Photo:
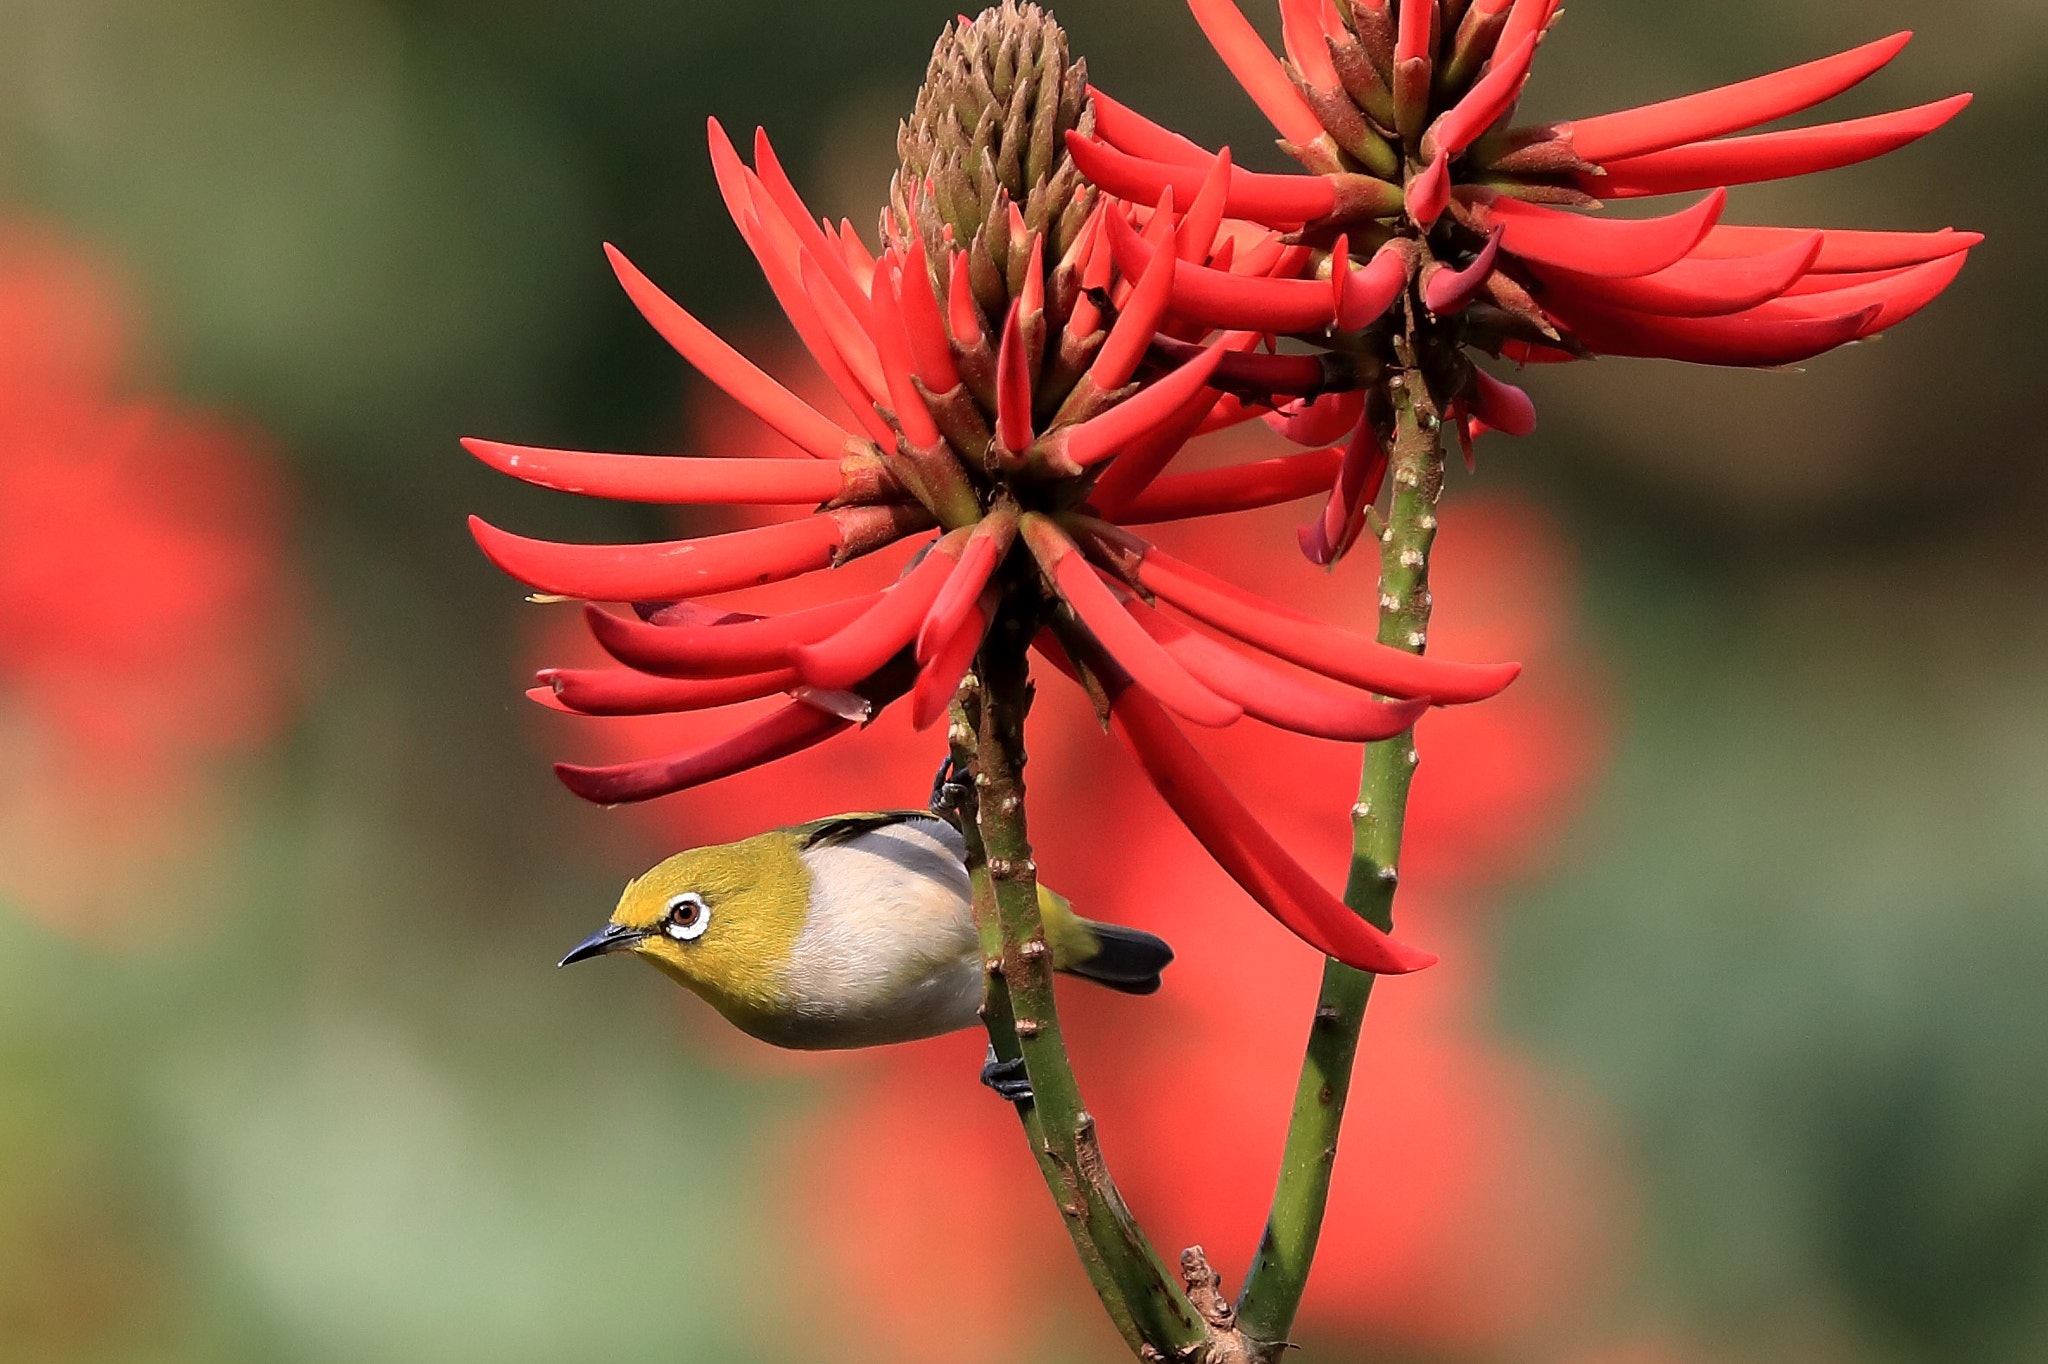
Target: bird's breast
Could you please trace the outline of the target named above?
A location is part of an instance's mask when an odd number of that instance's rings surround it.
[[[869,1046],[933,1036],[976,1025],[983,989],[978,939],[972,919],[968,880],[949,827],[921,823],[890,826],[803,853],[812,881],[808,916],[784,979],[784,1007],[771,1025],[778,1035],[763,1038],[780,1045],[813,1049]]]

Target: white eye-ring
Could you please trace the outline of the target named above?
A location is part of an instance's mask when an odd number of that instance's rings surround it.
[[[711,917],[709,907],[701,896],[694,892],[684,892],[673,897],[666,903],[667,914],[663,930],[671,938],[681,941],[696,940],[707,930]]]

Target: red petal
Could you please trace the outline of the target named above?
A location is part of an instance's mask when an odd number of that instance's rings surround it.
[[[1841,167],[1872,159],[1911,143],[1947,123],[1972,100],[1967,94],[1913,108],[1851,121],[1693,144],[1606,163],[1604,176],[1582,176],[1581,185],[1591,193],[1608,198],[1638,197],[1788,178]]]
[[[1058,593],[1100,645],[1130,674],[1136,684],[1190,721],[1209,727],[1226,727],[1242,717],[1244,711],[1194,680],[1124,609],[1090,563],[1050,519],[1033,512],[1020,521],[1020,534]]]
[[[530,483],[566,492],[625,501],[676,504],[818,504],[843,495],[847,477],[838,463],[804,459],[703,458],[599,453],[536,448],[475,439],[464,439],[462,445],[487,465]]]
[[[1125,449],[1110,465],[1097,482],[1090,499],[1106,516],[1116,516],[1134,498],[1142,494],[1188,443],[1204,428],[1206,418],[1221,403],[1231,401],[1212,388],[1197,389],[1174,413]]]
[[[920,664],[928,664],[936,652],[954,635],[977,601],[994,570],[1007,553],[1017,528],[1015,515],[992,514],[975,526],[960,556],[960,562],[932,604],[919,630],[915,657]]]
[[[1450,185],[1447,154],[1439,152],[1424,169],[1409,181],[1406,190],[1406,203],[1411,220],[1426,230],[1434,225],[1448,204]]]
[[[1181,260],[1199,265],[1209,260],[1223,218],[1232,168],[1230,151],[1227,147],[1218,152],[1208,175],[1179,225],[1176,235],[1176,253]]]
[[[1526,38],[1534,37],[1540,41],[1562,0],[1517,0],[1497,41],[1497,51],[1511,51]]]
[[[1280,0],[1283,46],[1289,58],[1306,81],[1319,90],[1334,91],[1341,89],[1341,83],[1328,52],[1323,25],[1327,0]]]
[[[1220,779],[1164,711],[1141,687],[1128,687],[1112,701],[1112,723],[1169,806],[1224,869],[1270,914],[1314,948],[1361,970],[1393,975],[1433,965],[1437,958],[1393,940],[1342,904],[1295,861]]]
[[[1848,312],[1875,306],[1878,312],[1866,321],[1858,337],[1871,335],[1900,323],[1921,310],[1949,286],[1967,261],[1967,253],[1958,253],[1888,277],[1818,295],[1776,299],[1747,315],[1772,322],[1781,319],[1827,320]]]
[[[1338,447],[1218,469],[1160,478],[1114,516],[1124,525],[1149,524],[1252,509],[1296,500],[1327,488],[1337,473],[1343,451]]]
[[[914,730],[924,730],[944,717],[967,671],[972,665],[992,617],[987,603],[970,598],[967,607],[945,640],[937,646],[917,677],[912,693],[912,722]]]
[[[1407,281],[1408,255],[1395,241],[1382,245],[1365,267],[1348,271],[1344,277],[1343,298],[1337,321],[1340,328],[1350,331],[1363,330],[1384,315],[1401,293]]]
[[[764,129],[757,127],[754,144],[756,176],[809,254],[819,262],[839,299],[849,309],[864,315],[869,298],[854,277],[846,262],[844,245],[830,241],[793,186],[775,154]]]
[[[896,269],[889,267],[877,269],[870,306],[873,329],[892,408],[911,448],[926,449],[940,444],[941,435],[911,377],[915,367],[908,332],[897,301]],[[921,273],[922,266],[912,266]]]
[[[1523,390],[1495,378],[1484,371],[1475,368],[1472,372],[1472,385],[1468,398],[1472,414],[1490,428],[1515,437],[1526,437],[1536,431],[1537,417],[1534,405]]]
[[[1912,266],[1972,249],[1983,241],[1983,234],[1945,229],[1934,233],[1825,230],[1822,250],[1811,268],[1816,272],[1835,273],[1889,270]],[[1693,253],[1703,259],[1754,255],[1805,237],[1810,229],[1721,225],[1711,230]]]
[[[1464,309],[1478,294],[1492,272],[1501,247],[1502,227],[1497,223],[1484,247],[1473,261],[1457,269],[1442,267],[1426,275],[1423,284],[1424,302],[1431,312],[1440,317],[1452,315]]]
[[[1684,319],[1609,310],[1595,305],[1572,305],[1557,314],[1579,342],[1597,353],[1672,359],[1694,363],[1744,367],[1767,367],[1803,361],[1859,338],[1883,309],[1878,305],[1819,318],[1758,318],[1757,310],[1722,318]]]
[[[851,727],[852,721],[797,700],[758,722],[705,747],[664,757],[607,767],[585,767],[558,763],[555,773],[572,792],[595,803],[611,805],[643,801],[687,789],[797,753]]]
[[[1298,530],[1298,543],[1309,562],[1328,566],[1349,551],[1363,527],[1363,509],[1377,499],[1389,466],[1389,456],[1371,422],[1361,416],[1348,443],[1321,517]]]
[[[810,685],[829,690],[849,689],[873,674],[912,642],[933,604],[958,565],[958,552],[967,538],[965,532],[955,532],[939,541],[904,577],[887,589],[867,612],[826,639],[794,649],[794,662]]]
[[[755,214],[748,215],[746,229],[761,269],[784,312],[804,344],[865,433],[884,449],[894,448],[895,434],[874,411],[871,395],[849,367],[808,296],[798,268],[787,263],[801,254],[790,231],[777,215],[773,220]],[[766,205],[766,194],[749,179],[748,190],[760,204]],[[779,248],[773,239],[782,238]]]
[[[1066,142],[1079,170],[1091,181],[1116,197],[1147,204],[1154,203],[1169,186],[1181,202],[1191,202],[1200,191],[1212,162],[1207,157],[1201,165],[1139,158],[1070,130]],[[1233,167],[1225,210],[1226,216],[1250,219],[1265,224],[1304,223],[1324,217],[1336,208],[1337,196],[1334,185],[1323,176],[1257,174]]]
[[[869,594],[782,616],[748,619],[727,623],[670,625],[647,624],[617,616],[591,605],[585,608],[585,622],[599,645],[615,658],[636,670],[658,676],[682,678],[727,677],[788,667],[795,648],[830,636],[871,609],[881,594]]]
[[[1430,708],[1427,699],[1385,703],[1362,692],[1332,686],[1320,679],[1298,675],[1231,649],[1177,622],[1134,598],[1124,604],[1134,619],[1201,683],[1243,708],[1245,713],[1263,722],[1314,737],[1353,743],[1381,741],[1407,731]]]
[[[997,369],[997,410],[996,434],[1003,447],[1012,454],[1020,454],[1031,446],[1034,438],[1032,423],[1032,389],[1021,329],[1021,304],[1014,302],[1007,315],[1000,342]]]
[[[800,259],[799,276],[827,338],[873,404],[890,404],[890,390],[879,351],[864,319],[856,316],[830,285],[815,258],[807,253]],[[893,439],[885,444],[885,448],[893,448]]]
[[[831,565],[842,543],[841,523],[832,515],[820,515],[727,534],[672,542],[633,545],[569,544],[525,538],[496,528],[472,516],[471,531],[487,557],[504,572],[542,593],[595,600],[655,601],[707,595],[782,580]]]
[[[1331,287],[1322,281],[1245,277],[1182,262],[1173,270],[1170,311],[1178,318],[1211,326],[1266,332],[1306,332],[1324,329],[1336,320]],[[1120,214],[1110,214],[1106,221],[1112,251],[1125,273],[1143,278],[1150,270],[1154,251]]]
[[[1121,264],[1126,277],[1137,281],[1088,373],[1097,391],[1110,393],[1129,382],[1158,331],[1171,300],[1178,264],[1174,253],[1154,253],[1133,230],[1122,213],[1112,208],[1104,217],[1104,230],[1113,234],[1120,230],[1137,243],[1137,253],[1143,253],[1143,262],[1135,265],[1118,254],[1111,257]],[[1160,195],[1160,214],[1170,213],[1174,193],[1169,188]]]
[[[1535,36],[1525,38],[1503,56],[1496,56],[1488,70],[1454,106],[1439,117],[1423,140],[1426,153],[1458,156],[1499,120],[1517,100],[1528,75],[1538,43]]]
[[[980,311],[972,293],[968,252],[956,251],[952,255],[948,291],[948,318],[955,342],[963,349],[971,349],[981,345],[982,331]]]
[[[1665,270],[1687,256],[1718,220],[1726,201],[1726,190],[1717,189],[1694,206],[1666,217],[1646,219],[1615,219],[1591,217],[1497,196],[1481,208],[1481,220],[1504,226],[1503,248],[1513,256],[1602,278],[1633,278]]]
[[[1693,95],[1565,124],[1575,151],[1586,160],[1598,163],[1651,153],[1757,126],[1817,105],[1848,90],[1891,61],[1913,36],[1908,31],[1823,59]]]
[[[1321,122],[1295,88],[1277,59],[1231,0],[1188,0],[1189,6],[1201,28],[1234,77],[1285,139],[1306,146],[1325,134]]]
[[[1265,425],[1296,445],[1325,445],[1342,438],[1356,426],[1363,408],[1365,394],[1357,389],[1345,392],[1323,395],[1311,401],[1276,412],[1264,418]]]
[[[1153,122],[1109,97],[1098,88],[1089,86],[1094,106],[1096,135],[1115,149],[1139,158],[1207,168],[1213,162],[1213,154],[1192,141]]]
[[[1437,704],[1461,704],[1486,699],[1504,689],[1520,672],[1520,664],[1482,665],[1455,663],[1415,656],[1351,633],[1259,597],[1150,547],[1139,565],[1139,585],[1221,631],[1314,672],[1394,697],[1427,697]]]
[[[1162,425],[1176,410],[1196,395],[1211,379],[1224,353],[1221,344],[1211,346],[1199,357],[1086,422],[1054,432],[1048,443],[1047,457],[1056,468],[1086,468],[1116,454],[1148,432]]]
[[[567,712],[591,716],[634,716],[710,709],[788,691],[802,684],[795,668],[707,680],[674,680],[623,669],[549,669],[540,674],[545,697]]]
[[[901,274],[898,295],[899,309],[915,361],[918,376],[933,394],[945,394],[958,385],[960,381],[948,334],[933,285],[928,256],[922,238],[915,238]]]
[[[670,345],[700,372],[780,434],[819,458],[838,459],[852,435],[802,401],[758,368],[672,300],[608,243],[605,249],[620,282],[639,311]]]
[[[1816,231],[1790,241],[1775,251],[1748,257],[1706,258],[1696,254],[1662,272],[1629,280],[1604,280],[1562,271],[1537,270],[1537,275],[1553,290],[1615,308],[1676,317],[1713,317],[1749,310],[1784,293],[1811,270],[1824,245],[1824,234]]]

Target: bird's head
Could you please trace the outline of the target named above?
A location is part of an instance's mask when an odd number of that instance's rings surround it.
[[[793,835],[777,830],[735,843],[694,849],[674,855],[627,885],[608,924],[565,955],[562,965],[617,952],[633,952],[699,994],[736,1022],[771,1015],[780,1005],[784,978],[809,912],[810,875]]]

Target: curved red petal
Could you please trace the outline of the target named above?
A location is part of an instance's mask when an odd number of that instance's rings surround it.
[[[590,716],[634,716],[703,710],[773,695],[802,685],[794,668],[705,680],[682,680],[657,677],[626,669],[549,669],[539,674],[545,696],[566,712]]]
[[[1748,316],[1768,321],[1828,319],[1853,310],[1875,307],[1878,312],[1867,320],[1858,336],[1868,336],[1903,322],[1929,304],[1952,283],[1967,261],[1967,253],[1958,253],[1882,278],[1822,294],[1777,299],[1752,311]]]
[[[800,752],[851,727],[851,721],[802,701],[795,701],[757,722],[707,746],[658,758],[605,767],[557,764],[557,777],[575,794],[594,803],[609,805],[639,802],[688,789]]]
[[[1306,146],[1325,134],[1321,122],[1291,82],[1281,64],[1231,0],[1188,0],[1190,10],[1226,66],[1283,138]]]
[[[1778,249],[1754,256],[1713,258],[1695,255],[1653,275],[1624,280],[1609,280],[1540,268],[1534,273],[1547,285],[1546,298],[1552,290],[1616,308],[1676,317],[1713,317],[1745,311],[1784,294],[1812,269],[1824,246],[1825,234],[1815,231],[1793,239]]]
[[[624,501],[685,505],[726,504],[790,505],[822,503],[843,495],[848,481],[839,463],[805,459],[702,458],[679,456],[619,454],[544,449],[465,437],[461,444],[485,464],[526,482],[564,492]]]
[[[956,531],[934,544],[917,565],[883,593],[869,610],[827,638],[792,650],[794,662],[808,684],[827,690],[849,689],[868,677],[911,644],[933,604],[958,565],[958,553],[968,537],[965,531]]]
[[[1343,296],[1338,311],[1337,324],[1344,330],[1363,330],[1384,315],[1401,293],[1407,281],[1409,256],[1394,240],[1381,246],[1364,268],[1349,269],[1343,277]]]
[[[474,516],[469,520],[472,533],[487,558],[504,572],[541,593],[592,600],[655,601],[706,595],[781,580],[830,566],[843,542],[840,523],[831,515],[822,515],[721,535],[652,544],[570,544],[526,538],[499,529]]]
[[[1165,423],[1183,405],[1196,397],[1212,378],[1225,352],[1221,343],[1208,347],[1202,355],[1084,423],[1054,432],[1047,445],[1047,457],[1058,467],[1086,468],[1124,450],[1131,443]]]
[[[1811,269],[1825,274],[1890,270],[1913,266],[1972,249],[1984,240],[1982,234],[1946,229],[1934,232],[1896,232],[1825,229],[1823,246]],[[1804,238],[1812,229],[1723,225],[1712,228],[1693,253],[1701,259],[1752,256]]]
[[[872,593],[785,615],[717,623],[674,625],[640,623],[587,604],[583,615],[592,635],[606,652],[631,668],[656,676],[688,679],[735,676],[790,667],[795,648],[828,637],[871,609],[881,594]]]
[[[1641,197],[1788,178],[1842,167],[1878,157],[1911,143],[1944,125],[1970,103],[1972,96],[1965,94],[1913,108],[1839,123],[1692,144],[1605,163],[1605,175],[1581,177],[1582,187],[1603,198]]]
[[[1524,391],[1476,368],[1472,372],[1472,385],[1467,398],[1472,414],[1488,427],[1513,437],[1525,437],[1534,433],[1538,424],[1535,406]]]
[[[1510,255],[1602,278],[1634,278],[1667,269],[1690,254],[1718,220],[1726,202],[1726,191],[1719,188],[1694,206],[1663,218],[1619,219],[1592,217],[1498,196],[1481,207],[1482,220],[1503,226],[1503,247]]]
[[[916,368],[907,327],[897,299],[897,270],[884,265],[876,270],[870,304],[873,333],[887,387],[890,405],[911,448],[924,449],[938,445],[942,437],[911,377]]]
[[[926,665],[956,632],[974,606],[994,571],[1008,551],[1016,529],[1015,515],[992,514],[976,525],[961,552],[959,566],[949,577],[929,609],[919,629],[915,656],[918,663]]]
[[[1537,38],[1529,36],[1503,55],[1497,55],[1484,76],[1454,105],[1435,121],[1424,140],[1425,154],[1443,153],[1454,157],[1462,153],[1508,111],[1515,102],[1527,78],[1537,46]]]
[[[1057,592],[1103,649],[1129,672],[1135,684],[1190,721],[1208,727],[1226,727],[1242,717],[1243,709],[1200,684],[1130,617],[1090,563],[1048,517],[1029,513],[1021,522],[1019,533]]]
[[[1341,446],[1217,469],[1160,478],[1115,514],[1114,520],[1125,525],[1150,524],[1253,509],[1296,500],[1326,489],[1336,476],[1343,454]]]
[[[1834,98],[1889,63],[1911,41],[1911,31],[1905,31],[1833,56],[1692,95],[1624,111],[1569,122],[1564,126],[1578,155],[1595,164],[1642,155],[1732,133],[1779,119]]]
[[[852,435],[781,386],[660,290],[618,250],[608,244],[604,247],[617,277],[637,309],[666,341],[695,368],[772,428],[816,457],[837,459]]]
[[[1496,224],[1485,245],[1472,262],[1456,269],[1444,267],[1426,275],[1423,285],[1424,302],[1431,312],[1439,317],[1451,315],[1463,310],[1481,291],[1492,272],[1501,248],[1502,227]]]
[[[1306,332],[1324,329],[1335,321],[1335,304],[1330,286],[1323,281],[1242,276],[1182,262],[1175,267],[1171,283],[1171,311],[1176,317],[1210,326],[1265,332]],[[1142,278],[1150,271],[1155,251],[1120,214],[1112,214],[1105,220],[1111,249],[1124,273]]]
[[[1183,136],[1151,121],[1091,85],[1088,89],[1093,102],[1096,135],[1115,149],[1139,158],[1204,167],[1212,163],[1214,154]]]
[[[1077,166],[1089,180],[1116,197],[1146,204],[1155,203],[1163,191],[1171,186],[1180,202],[1192,202],[1200,190],[1214,159],[1206,157],[1199,165],[1136,157],[1070,130],[1065,139]],[[1265,224],[1310,222],[1328,215],[1337,207],[1336,187],[1324,176],[1259,174],[1232,167],[1226,216],[1249,219]]]
[[[1270,663],[1232,649],[1170,618],[1134,598],[1124,604],[1133,618],[1202,684],[1241,707],[1254,719],[1309,736],[1350,743],[1374,742],[1390,738],[1411,728],[1430,707],[1427,698],[1386,703],[1360,691],[1333,686],[1321,679],[1296,675]]]
[[[1520,664],[1481,665],[1458,663],[1412,655],[1343,630],[1250,593],[1150,547],[1138,564],[1138,582],[1143,588],[1223,632],[1285,660],[1329,677],[1394,697],[1428,697],[1438,704],[1465,704],[1496,695],[1519,675]]]
[[[1882,310],[1881,304],[1820,317],[1758,317],[1758,311],[1717,318],[1673,318],[1574,304],[1557,315],[1582,345],[1601,354],[1672,359],[1694,363],[1740,367],[1767,367],[1797,363],[1858,339]]]
[[[1168,805],[1231,877],[1279,922],[1318,950],[1363,971],[1397,975],[1428,967],[1438,958],[1392,939],[1351,911],[1301,867],[1228,788],[1161,707],[1141,687],[1128,687],[1112,700],[1112,724]]]

